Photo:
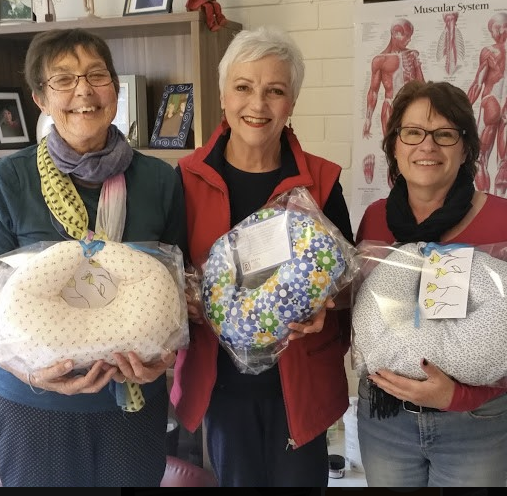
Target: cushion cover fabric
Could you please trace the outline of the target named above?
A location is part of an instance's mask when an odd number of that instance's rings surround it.
[[[417,243],[409,243],[398,247],[376,265],[360,286],[353,307],[353,352],[354,368],[361,373],[374,373],[381,368],[386,368],[404,376],[416,379],[426,379],[420,367],[421,358],[426,358],[458,381],[472,385],[484,385],[493,384],[507,376],[507,298],[505,292],[507,285],[507,263],[478,249],[474,249],[467,306],[467,318],[420,319],[417,326],[417,305],[421,270],[423,259]]]

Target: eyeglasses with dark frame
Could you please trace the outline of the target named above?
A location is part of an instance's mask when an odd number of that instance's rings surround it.
[[[51,77],[40,85],[42,86],[47,85],[55,91],[70,91],[77,87],[80,78],[85,78],[88,83],[89,84],[94,87],[98,87],[105,86],[112,83],[112,77],[109,71],[105,69],[88,72],[90,73],[80,75],[74,74],[58,74]]]
[[[440,128],[430,131],[417,127],[400,127],[396,129],[396,133],[404,144],[411,145],[417,145],[422,143],[428,134],[432,136],[433,141],[440,146],[452,146],[456,144],[462,136],[466,135],[466,130],[453,128]]]

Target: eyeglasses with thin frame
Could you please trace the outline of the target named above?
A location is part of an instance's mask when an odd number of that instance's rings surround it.
[[[70,91],[77,87],[80,78],[85,78],[86,80],[91,86],[96,87],[106,86],[112,82],[112,78],[110,72],[106,69],[90,71],[89,73],[80,75],[74,74],[58,74],[51,77],[40,85],[42,86],[47,85],[55,91]]]
[[[417,127],[400,127],[396,129],[396,133],[404,144],[411,145],[417,145],[422,143],[428,134],[432,136],[433,141],[440,146],[452,146],[456,144],[462,136],[466,135],[466,130],[453,128],[440,128],[430,131]]]

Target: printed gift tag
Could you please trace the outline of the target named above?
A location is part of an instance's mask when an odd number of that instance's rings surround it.
[[[229,238],[229,249],[236,250],[239,261],[239,265],[243,276],[262,271],[268,268],[272,268],[284,263],[292,258],[291,240],[287,225],[287,218],[286,214],[279,214],[274,216],[232,232]],[[234,243],[230,240],[234,238]]]

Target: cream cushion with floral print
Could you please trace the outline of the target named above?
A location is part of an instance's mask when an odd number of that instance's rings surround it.
[[[60,360],[72,359],[76,368],[87,367],[100,358],[113,363],[112,353],[135,351],[145,361],[159,356],[172,333],[180,327],[180,296],[174,279],[164,264],[152,256],[121,243],[100,241],[102,247],[86,257],[80,241],[65,241],[55,244],[31,257],[12,274],[0,293],[0,363],[8,363],[19,369],[31,371],[51,365]]]

